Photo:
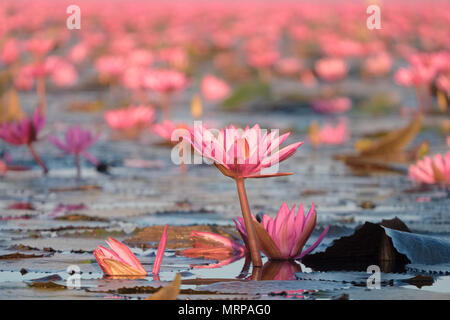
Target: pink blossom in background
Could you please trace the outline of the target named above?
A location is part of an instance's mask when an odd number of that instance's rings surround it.
[[[180,129],[180,134],[182,134],[184,130],[186,135],[185,138],[191,138],[192,134],[193,134],[194,128],[185,123],[176,123],[168,120],[164,120],[162,123],[158,123],[153,125],[151,129],[153,133],[157,134],[159,136],[165,140],[171,143],[174,142],[179,142],[177,141],[172,141],[172,136],[175,131],[175,130]]]
[[[19,41],[15,38],[11,38],[6,40],[1,48],[0,53],[0,61],[5,65],[11,64],[15,62],[19,59],[21,50],[20,47]]]
[[[51,80],[56,86],[61,87],[66,87],[74,85],[78,79],[78,74],[74,66],[69,62],[61,58],[54,56],[49,56],[45,61],[44,65],[45,73],[50,75]]]
[[[149,126],[154,120],[155,116],[155,112],[153,108],[149,106],[145,106],[131,106],[127,108],[118,109],[105,112],[104,117],[107,123],[110,128],[118,130],[122,130],[134,128],[144,128]]]
[[[32,117],[26,117],[19,121],[10,122],[4,123],[0,126],[0,138],[6,142],[13,145],[28,145],[38,140],[38,136],[40,132],[44,127],[46,122],[45,117],[43,117],[38,109],[36,109]]]
[[[130,51],[127,56],[127,64],[128,66],[137,67],[150,67],[151,65],[154,61],[154,57],[152,53],[150,51],[142,49],[135,49],[131,51]]]
[[[314,111],[321,113],[336,114],[343,113],[350,110],[352,106],[352,103],[350,99],[345,97],[337,97],[335,98],[318,100],[312,103],[312,107]]]
[[[222,100],[228,96],[231,90],[229,85],[224,81],[212,75],[207,75],[203,77],[201,85],[202,94],[207,100],[214,101]]]
[[[329,82],[333,82],[341,79],[348,74],[348,68],[346,63],[343,59],[335,58],[322,58],[315,63],[315,69],[320,78],[324,80]]]
[[[178,71],[174,70],[162,69],[156,69],[154,70],[150,70],[145,72],[143,76],[143,85],[147,88],[158,92],[165,93],[171,93],[183,89],[187,84],[187,80],[186,76],[182,73]]]
[[[94,135],[90,131],[84,130],[79,126],[75,126],[73,127],[69,127],[66,132],[64,141],[53,135],[49,137],[49,141],[54,145],[67,154],[72,154],[76,156],[82,156],[95,165],[98,165],[99,161],[90,153],[86,150],[89,148],[98,140],[100,134]]]
[[[42,57],[44,56],[52,50],[55,45],[55,43],[53,39],[41,37],[34,37],[26,41],[25,45],[26,49],[36,56],[38,57]]]
[[[349,136],[349,132],[347,124],[345,121],[341,121],[335,126],[327,122],[324,126],[319,128],[317,134],[316,132],[316,137],[309,136],[310,140],[313,144],[325,144],[338,145],[342,144],[347,140]]]
[[[124,71],[126,67],[125,61],[122,57],[118,56],[103,56],[98,58],[95,62],[95,67],[97,71],[101,76],[109,78],[113,78],[120,77]]]
[[[303,69],[303,65],[301,61],[298,59],[294,57],[290,57],[286,58],[283,58],[277,61],[275,68],[279,74],[286,76],[292,76],[297,74]]]
[[[450,152],[447,152],[444,156],[440,154],[436,154],[433,157],[427,156],[420,160],[414,165],[410,165],[408,175],[414,181],[423,183],[428,184],[441,184],[450,185]]]
[[[86,60],[87,57],[89,53],[89,46],[84,42],[80,42],[73,46],[67,56],[70,61],[74,63],[80,63]]]
[[[386,52],[382,52],[375,55],[371,56],[366,59],[364,63],[363,68],[366,72],[373,76],[382,76],[388,74],[391,69],[392,64],[392,60],[391,56],[387,53]]]
[[[0,127],[0,138],[6,142],[13,145],[19,146],[23,145],[27,147],[33,158],[41,167],[44,174],[48,174],[48,169],[35,150],[33,145],[38,139],[39,134],[45,125],[46,119],[40,112],[39,108],[36,109],[31,117],[28,116],[19,121],[15,121],[3,123]]]
[[[28,64],[20,67],[14,79],[14,85],[17,89],[27,91],[32,89],[35,83],[35,69],[34,65],[30,64]]]

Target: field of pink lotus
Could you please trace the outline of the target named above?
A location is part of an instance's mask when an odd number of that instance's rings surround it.
[[[216,299],[375,299],[450,299],[450,1],[372,1],[146,0],[89,1],[2,0],[0,10],[0,299],[149,299],[153,300]],[[367,9],[371,4],[379,9],[379,16]],[[371,27],[378,16],[379,27]]]

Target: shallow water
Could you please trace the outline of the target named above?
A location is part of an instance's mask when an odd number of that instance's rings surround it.
[[[89,98],[82,92],[72,91],[63,95],[49,94],[49,124],[47,132],[51,131],[54,123],[82,123],[103,132],[99,142],[91,149],[92,153],[111,165],[110,175],[98,173],[84,162],[82,181],[74,180],[73,162],[46,143],[38,143],[37,149],[51,169],[49,177],[42,177],[25,149],[8,147],[0,142],[0,149],[6,149],[18,163],[33,167],[33,171],[8,173],[0,182],[0,298],[11,299],[22,298],[45,299],[51,298],[72,299],[133,299],[146,297],[156,288],[172,280],[177,272],[181,272],[183,280],[206,279],[223,279],[215,283],[183,283],[180,298],[201,299],[207,298],[282,299],[329,299],[348,294],[350,299],[368,299],[435,298],[450,299],[449,266],[412,266],[407,269],[407,276],[432,274],[435,283],[421,288],[401,282],[383,285],[381,290],[366,290],[363,286],[341,281],[343,277],[322,279],[253,282],[225,281],[238,278],[244,264],[244,258],[218,269],[194,269],[192,265],[202,265],[213,261],[186,258],[171,250],[166,251],[159,279],[116,280],[104,279],[91,252],[109,236],[122,240],[130,238],[144,227],[164,224],[184,226],[201,224],[231,226],[231,218],[241,214],[234,184],[210,165],[190,166],[185,175],[170,160],[170,149],[156,144],[157,138],[145,134],[139,142],[111,141],[100,114],[67,113],[64,108],[71,102]],[[331,229],[317,251],[324,250],[333,240],[350,234],[365,221],[377,222],[397,216],[414,232],[434,235],[443,239],[450,240],[450,198],[448,190],[435,187],[424,189],[414,185],[403,175],[396,173],[357,175],[342,163],[333,159],[333,155],[352,152],[354,142],[368,133],[396,128],[408,120],[393,114],[381,115],[375,122],[370,114],[354,111],[349,113],[353,138],[344,146],[315,149],[306,144],[292,158],[281,164],[281,170],[295,172],[293,176],[246,182],[247,190],[253,213],[263,212],[273,216],[284,200],[291,205],[302,201],[307,208],[314,202],[318,211],[317,229],[310,240],[311,244],[327,224]],[[282,131],[296,129],[286,144],[305,138],[305,131],[310,120],[324,118],[308,110],[265,112],[242,111],[234,113],[212,110],[213,106],[206,106],[206,117],[214,112],[214,121],[218,127],[232,123],[239,125],[259,123],[264,127],[278,128]],[[444,139],[436,130],[421,131],[413,144],[427,138],[434,153],[446,150]],[[81,271],[81,288],[77,290],[66,289],[69,265],[78,265]],[[142,159],[162,162],[160,167],[141,169],[124,167],[124,159]],[[188,98],[192,91],[176,99],[176,113],[179,118],[188,117]],[[134,249],[145,268],[150,271],[155,249]],[[9,204],[24,202],[32,204],[33,210],[8,209]],[[34,280],[55,275],[60,276],[49,279],[47,288],[33,286]],[[84,209],[55,211],[58,205],[83,204]],[[65,191],[61,188],[95,185],[98,189]],[[73,212],[84,217],[78,221],[59,220]],[[426,118],[426,126],[434,126],[440,118],[432,116]],[[21,96],[23,105],[31,105],[34,95]],[[17,252],[37,257],[4,258]],[[365,209],[360,205],[367,200],[374,204],[374,209]],[[295,290],[295,294],[280,294],[285,290]],[[302,273],[314,271],[302,265]],[[137,287],[147,287],[142,292]],[[348,272],[350,278],[356,274]]]

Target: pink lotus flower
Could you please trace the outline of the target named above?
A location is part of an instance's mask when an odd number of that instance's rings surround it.
[[[247,52],[247,56],[248,64],[253,67],[256,68],[266,68],[272,66],[279,58],[279,52],[273,49],[269,49],[267,50],[255,51],[251,51]]]
[[[154,109],[149,106],[131,106],[129,107],[105,112],[104,117],[109,127],[113,129],[119,130],[138,129],[142,129],[147,127],[153,122],[155,115]]]
[[[316,212],[313,204],[306,217],[301,203],[295,215],[295,205],[290,209],[284,201],[275,219],[272,218],[267,215],[263,215],[262,220],[262,224],[259,224],[253,216],[254,222],[257,226],[256,230],[262,250],[270,260],[299,260],[307,254],[313,251],[322,241],[329,229],[328,225],[316,242],[310,246],[307,250],[303,251],[305,244],[313,231],[316,224]],[[239,216],[234,222],[245,242],[247,242],[247,234],[243,219]]]
[[[212,101],[216,101],[221,100],[228,96],[230,92],[230,88],[228,84],[224,81],[212,75],[208,75],[203,78],[201,86],[202,93],[204,97],[208,100]]]
[[[325,124],[322,128],[318,128],[317,123],[312,123],[310,127],[309,134],[308,136],[312,144],[325,144],[338,145],[344,143],[348,136],[348,129],[346,121],[340,121],[337,126],[333,126],[333,125],[329,123]]]
[[[72,64],[61,58],[55,56],[51,56],[46,59],[44,66],[45,74],[49,74],[54,84],[60,87],[67,87],[72,85],[76,83],[78,76],[77,72],[75,68]]]
[[[285,160],[293,155],[303,142],[294,143],[278,151],[278,147],[282,144],[289,135],[289,132],[279,137],[278,138],[277,131],[267,132],[263,135],[258,124],[251,128],[247,127],[243,130],[238,129],[231,125],[229,128],[221,129],[217,137],[214,136],[212,132],[204,128],[197,128],[194,131],[194,137],[191,143],[195,150],[203,156],[213,161],[223,174],[234,179],[244,178],[257,178],[287,175],[291,173],[278,173],[265,175],[260,172],[267,169]]]
[[[187,79],[183,73],[174,70],[162,69],[155,70],[151,70],[145,73],[143,77],[143,85],[147,88],[158,92],[165,93],[172,93],[179,90],[183,89],[187,83]]]
[[[288,57],[290,58],[285,58],[281,59],[277,62],[275,66],[277,71],[282,75],[286,76],[290,76],[298,74],[303,68],[303,66],[300,60],[294,57]]]
[[[50,136],[48,140],[61,150],[67,154],[74,154],[77,170],[77,176],[80,177],[81,173],[79,158],[81,156],[85,157],[85,158],[96,166],[99,164],[99,160],[86,150],[90,147],[97,141],[99,135],[94,136],[90,131],[85,131],[79,126],[75,126],[67,129],[65,136],[65,141],[62,141],[55,136]]]
[[[193,265],[192,267],[197,269],[204,268],[218,268],[229,264],[242,258],[246,252],[245,246],[238,242],[224,236],[218,234],[206,232],[194,231],[191,234],[191,239],[194,241],[193,248],[182,250],[181,255],[193,258],[199,258],[215,260],[219,262],[206,265]]]
[[[95,63],[95,67],[97,71],[103,79],[110,81],[117,78],[121,76],[124,71],[126,67],[125,61],[122,57],[118,56],[103,56],[98,58]]]
[[[337,97],[335,98],[319,100],[318,100],[312,103],[312,107],[315,111],[320,113],[335,114],[342,113],[347,111],[351,109],[352,103],[350,99],[345,97]]]
[[[128,66],[137,67],[148,67],[152,64],[154,60],[154,56],[153,55],[150,51],[142,49],[135,49],[128,54],[127,58],[127,62]]]
[[[17,73],[14,79],[14,86],[20,90],[25,90],[27,91],[32,89],[34,85],[35,81],[35,69],[34,65],[29,64],[29,65],[22,66],[19,68]]]
[[[315,63],[315,69],[317,73],[320,77],[326,81],[331,82],[339,80],[343,78],[347,74],[348,70],[347,65],[344,60],[337,58],[322,58]]]
[[[170,119],[171,115],[171,104],[170,102],[171,96],[174,92],[182,89],[186,86],[187,82],[187,78],[183,73],[173,70],[158,69],[160,70],[151,70],[144,73],[142,77],[142,83],[145,88],[156,91],[161,93],[161,105],[163,113],[165,119]]]
[[[373,76],[381,76],[386,75],[390,71],[392,64],[392,60],[391,56],[387,53],[386,52],[382,52],[372,56],[368,57],[364,63],[363,68],[368,73]]]
[[[18,60],[20,56],[20,50],[19,43],[16,38],[11,38],[7,40],[6,41],[1,49],[0,54],[0,60],[3,64],[8,65],[6,64],[11,64]]]
[[[419,86],[429,84],[435,75],[435,70],[425,67],[421,65],[416,65],[409,68],[401,68],[395,73],[394,78],[396,82],[400,85],[408,87],[413,86]]]
[[[102,246],[98,246],[98,248],[94,250],[94,255],[103,273],[108,276],[146,276],[147,273],[140,262],[128,247],[122,243],[110,237],[107,242],[111,249],[108,249]],[[167,239],[167,224],[166,226],[159,244],[152,273],[155,275],[159,274]]]
[[[172,142],[172,137],[174,132],[179,129],[182,136],[182,138],[190,139],[193,133],[194,128],[184,123],[176,123],[166,120],[161,123],[155,124],[152,126],[152,131],[159,136],[165,140],[170,143],[178,142],[178,140]],[[185,130],[183,131],[180,130]]]
[[[289,133],[285,134],[280,137],[277,136],[277,131],[267,132],[262,136],[259,125],[240,131],[233,126],[221,130],[216,138],[211,131],[202,127],[194,129],[194,135],[191,141],[193,148],[201,155],[213,161],[216,167],[225,175],[234,179],[237,187],[242,213],[248,233],[248,246],[252,261],[254,267],[262,267],[262,262],[257,242],[256,234],[254,228],[244,182],[245,178],[259,178],[289,175],[292,173],[276,173],[266,174],[262,173],[263,169],[269,168],[283,161],[293,155],[303,142],[297,142],[277,151],[278,148],[284,141],[288,137]]]
[[[414,165],[410,165],[408,174],[410,179],[419,182],[427,184],[439,184],[450,185],[450,152],[447,152],[444,156],[437,154],[433,157],[427,156],[420,160]]]
[[[55,44],[54,40],[52,39],[41,37],[36,37],[29,39],[26,43],[26,48],[37,57],[42,57],[46,55],[47,53],[51,51]]]
[[[18,121],[3,123],[0,127],[0,139],[1,139],[10,144],[19,146],[20,145],[26,145],[28,148],[35,161],[42,167],[44,174],[47,174],[48,170],[44,163],[38,155],[34,149],[33,143],[37,141],[39,133],[45,125],[45,117],[43,117],[38,109],[36,109],[32,117],[26,117],[22,120]]]
[[[89,53],[89,47],[85,42],[81,42],[72,47],[68,55],[68,59],[73,63],[79,63],[85,60]]]

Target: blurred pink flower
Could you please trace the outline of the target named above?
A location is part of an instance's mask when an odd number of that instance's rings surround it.
[[[186,76],[182,73],[178,71],[165,69],[156,69],[147,71],[143,76],[143,84],[146,88],[157,91],[163,93],[171,93],[182,89],[186,86],[187,82]]]
[[[0,54],[0,61],[5,65],[14,63],[15,62],[19,59],[20,55],[20,48],[18,40],[14,38],[10,38],[5,41],[1,49]]]
[[[320,78],[326,81],[331,82],[336,81],[341,79],[347,75],[348,70],[346,62],[342,59],[338,58],[322,58],[315,63],[315,69]]]
[[[363,69],[371,75],[374,76],[382,76],[388,74],[391,68],[392,64],[392,59],[390,55],[386,52],[381,52],[369,57],[365,60],[363,67]]]
[[[127,64],[130,68],[130,66],[135,67],[150,67],[154,60],[154,56],[153,55],[150,51],[142,49],[135,49],[129,53],[127,57]]]
[[[42,116],[40,110],[36,109],[32,117],[26,117],[19,121],[9,122],[3,123],[0,127],[0,139],[1,139],[10,144],[20,146],[18,145],[23,145],[27,146],[31,154],[36,162],[40,165],[43,170],[44,174],[48,174],[48,170],[45,164],[38,155],[34,149],[33,143],[37,141],[39,133],[43,128],[46,122],[45,117]]]
[[[185,123],[175,123],[164,119],[162,123],[154,124],[150,130],[165,140],[171,143],[173,142],[177,142],[179,141],[172,141],[172,136],[176,129],[180,129],[180,134],[185,135],[184,138],[190,139],[193,133],[194,128]]]
[[[95,62],[95,67],[100,76],[109,78],[113,78],[120,77],[125,70],[126,66],[124,59],[120,56],[100,56]]]
[[[0,126],[0,138],[6,142],[13,145],[26,145],[34,143],[38,139],[38,135],[45,125],[45,119],[37,109],[36,109],[32,117],[26,117],[19,121],[4,123]]]
[[[450,185],[450,152],[447,152],[444,156],[437,154],[433,157],[426,156],[421,160],[417,161],[416,165],[410,165],[408,174],[410,178],[415,181],[427,184],[439,184]]]
[[[336,114],[345,112],[351,109],[352,105],[352,103],[350,99],[345,97],[337,97],[335,98],[319,100],[318,100],[312,103],[312,107],[314,111],[321,113],[325,113]]]
[[[36,56],[38,57],[42,57],[52,50],[55,44],[54,40],[49,38],[39,37],[34,37],[26,41],[25,45],[28,50]]]
[[[14,79],[14,85],[17,89],[21,90],[25,90],[27,91],[32,89],[34,85],[35,81],[35,69],[34,65],[30,64],[28,64],[20,67]]]
[[[329,144],[336,145],[343,144],[349,135],[347,123],[345,121],[340,121],[336,127],[329,123],[325,124],[322,128],[319,128],[317,133],[311,132],[310,130],[309,138],[312,144]]]
[[[303,69],[303,65],[300,60],[294,57],[289,57],[287,58],[283,58],[277,61],[276,65],[275,66],[276,70],[282,75],[287,76],[292,76],[297,74]]]
[[[131,106],[127,108],[118,109],[105,112],[104,117],[109,127],[113,129],[120,130],[124,130],[134,128],[140,128],[140,129],[148,127],[153,121],[155,116],[155,110],[149,106],[145,106]]]
[[[69,60],[73,63],[79,63],[85,60],[89,53],[89,46],[84,42],[80,42],[73,46],[67,56]]]
[[[228,96],[231,90],[228,84],[224,81],[212,75],[208,75],[203,78],[201,85],[202,95],[208,100],[213,101],[221,100]]]
[[[78,79],[78,75],[76,70],[74,66],[70,63],[63,59],[55,56],[51,56],[46,59],[44,64],[45,74],[49,74],[51,79],[53,83],[59,87],[67,87],[75,84]]]
[[[65,141],[61,141],[60,139],[55,136],[50,136],[49,141],[54,145],[67,154],[72,154],[76,157],[77,165],[77,169],[79,165],[78,160],[80,155],[84,157],[89,161],[95,165],[99,165],[99,160],[86,150],[89,148],[98,140],[99,134],[94,136],[90,131],[85,131],[79,126],[78,126],[68,128],[65,134]]]
[[[295,210],[295,205],[290,209],[284,201],[277,215],[274,219],[264,214],[262,217],[262,226],[269,237],[263,240],[259,234],[261,248],[265,255],[271,260],[298,260],[314,250],[322,241],[329,229],[328,225],[316,242],[310,246],[307,250],[303,251],[304,246],[314,229],[316,224],[316,212],[313,204],[306,217],[303,208],[303,204],[300,204],[296,215]],[[239,217],[234,221],[238,230],[243,238],[247,243],[247,234],[243,219]]]

